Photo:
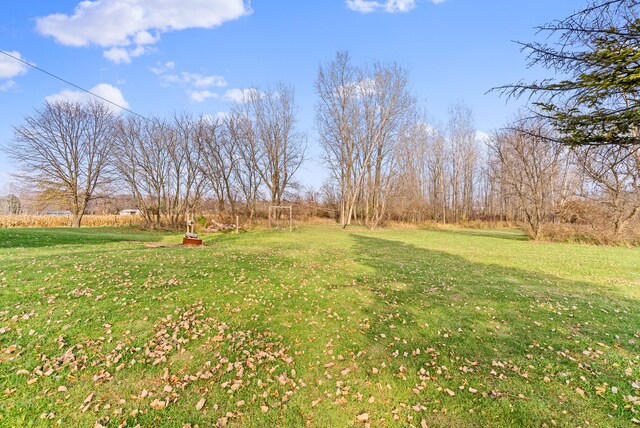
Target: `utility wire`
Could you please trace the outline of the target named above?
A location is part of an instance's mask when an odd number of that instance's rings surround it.
[[[0,50],[0,54],[1,53],[21,63],[37,70],[47,75],[74,87],[99,99],[132,114],[140,117],[150,122],[150,120],[145,116],[120,105],[93,92],[71,82],[61,77],[39,67],[22,59],[11,54],[3,50]]]

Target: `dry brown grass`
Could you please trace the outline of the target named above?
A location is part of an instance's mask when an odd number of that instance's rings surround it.
[[[402,222],[394,221],[390,221],[385,224],[385,228],[398,229],[434,229],[439,230],[458,229],[462,228],[467,229],[486,229],[509,228],[520,228],[519,224],[513,222],[476,220],[453,223],[448,223],[444,224],[440,222],[430,220],[419,223]]]
[[[66,227],[70,226],[71,220],[70,216],[25,215],[5,215],[0,217],[0,228],[31,227]],[[109,226],[118,226],[139,225],[143,223],[143,218],[139,216],[100,215],[99,215],[85,215],[82,220],[82,226],[92,227]]]
[[[625,246],[636,246],[640,245],[640,226],[633,227],[618,235],[614,234],[611,228],[599,228],[592,225],[560,224],[544,224],[541,230],[540,240],[556,242],[569,242],[594,245]]]

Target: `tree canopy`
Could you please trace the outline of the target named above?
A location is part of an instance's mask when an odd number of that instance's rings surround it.
[[[520,43],[528,61],[530,67],[540,66],[554,72],[559,77],[502,86],[498,90],[511,97],[529,96],[536,109],[536,114],[543,116],[557,129],[560,141],[571,146],[615,144],[619,145],[640,144],[640,100],[638,92],[640,88],[640,0],[595,0],[584,9],[575,13],[564,19],[552,22],[538,28],[538,33],[546,35],[545,42],[534,42]]]

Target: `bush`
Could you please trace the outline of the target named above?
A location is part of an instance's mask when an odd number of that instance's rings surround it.
[[[599,228],[592,225],[570,224],[564,223],[562,224],[544,224],[541,230],[540,240],[555,242],[568,242],[595,245],[629,245],[636,246],[640,245],[640,228],[637,227],[629,230],[622,235],[616,236],[610,228]]]

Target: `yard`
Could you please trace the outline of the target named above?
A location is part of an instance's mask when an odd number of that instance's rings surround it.
[[[346,230],[330,226],[307,226],[293,232],[256,231],[205,236],[205,248],[178,247],[182,235],[123,228],[43,229],[0,229],[0,426],[213,426],[420,426],[438,427],[587,426],[626,427],[640,423],[640,249],[529,242],[519,230],[436,230],[402,229],[371,232],[356,227]]]

